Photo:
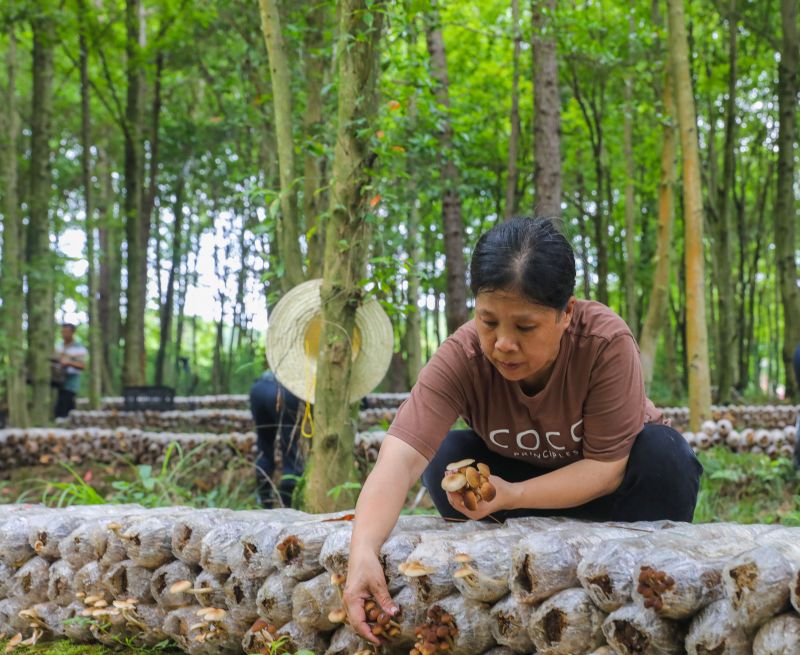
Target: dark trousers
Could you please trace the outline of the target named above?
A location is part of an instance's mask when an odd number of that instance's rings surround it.
[[[658,424],[649,424],[638,434],[630,454],[623,482],[616,491],[577,507],[553,510],[529,509],[503,511],[493,515],[498,519],[525,516],[562,516],[599,521],[639,521],[668,519],[678,521],[691,521],[696,503],[702,467],[684,438],[672,428]],[[548,469],[533,466],[529,463],[504,457],[488,449],[484,441],[472,430],[450,431],[421,478],[441,515],[446,518],[463,519],[463,515],[452,507],[440,485],[447,464],[467,458],[472,458],[489,466],[492,473],[510,482],[519,482],[547,473]]]
[[[75,401],[76,393],[66,389],[62,386],[58,386],[57,399],[55,407],[55,418],[67,417],[70,411],[75,410]]]
[[[282,475],[278,487],[281,504],[286,507],[291,507],[292,495],[296,482],[295,476],[301,476],[304,469],[303,455],[299,446],[301,413],[305,406],[299,399],[282,386],[272,377],[265,376],[255,382],[250,391],[250,404],[256,428],[257,444],[259,453],[256,465],[257,490],[259,501],[264,507],[273,507],[275,503],[274,489],[271,478],[275,471],[275,443],[279,440],[282,468]]]

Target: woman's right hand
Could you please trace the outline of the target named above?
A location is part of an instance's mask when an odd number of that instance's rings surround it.
[[[398,609],[389,594],[387,585],[379,559],[374,552],[369,551],[358,555],[351,554],[349,561],[347,578],[343,593],[344,607],[351,626],[358,634],[376,645],[380,645],[381,641],[372,633],[366,621],[364,606],[365,602],[371,598],[375,600],[384,612],[391,616],[397,615]]]

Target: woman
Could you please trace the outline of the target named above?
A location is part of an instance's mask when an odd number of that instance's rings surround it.
[[[364,620],[363,599],[373,596],[390,615],[397,611],[388,593],[377,553],[395,524],[410,488],[421,477],[440,513],[446,518],[475,519],[555,514],[602,521],[673,520],[692,521],[702,467],[680,434],[660,422],[662,417],[645,395],[637,346],[625,322],[610,309],[595,302],[574,299],[575,266],[572,248],[550,219],[516,218],[498,225],[478,239],[471,263],[471,288],[475,298],[475,318],[450,335],[433,356],[388,431],[375,466],[358,498],[344,601],[351,623],[359,633],[376,643]],[[448,463],[470,457],[489,466],[496,496],[470,512],[458,495],[444,492],[440,485]],[[459,415],[471,427],[467,430],[448,431]]]

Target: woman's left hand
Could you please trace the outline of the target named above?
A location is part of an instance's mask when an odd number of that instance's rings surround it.
[[[495,487],[496,493],[495,497],[490,501],[483,500],[479,502],[475,511],[468,510],[464,504],[462,494],[455,492],[448,492],[447,497],[452,507],[468,518],[474,520],[480,520],[491,514],[496,512],[515,508],[518,495],[518,485],[507,481],[495,475],[489,475],[489,482]]]

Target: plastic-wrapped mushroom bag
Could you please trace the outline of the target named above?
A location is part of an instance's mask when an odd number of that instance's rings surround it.
[[[9,588],[10,596],[17,598],[27,607],[48,601],[49,562],[37,556],[27,561],[14,575],[10,581]]]
[[[727,598],[723,598],[705,607],[692,618],[686,639],[686,650],[689,655],[707,655],[712,653],[716,655],[752,655],[752,635],[738,622],[736,614]]]
[[[170,610],[180,607],[193,604],[196,598],[188,591],[194,588],[195,582],[195,575],[190,567],[180,560],[174,560],[154,570],[150,583],[150,592],[157,605],[166,610]]]
[[[770,620],[761,627],[755,637],[753,644],[753,655],[793,655],[800,652],[800,617],[792,612],[778,616]]]
[[[342,605],[339,587],[332,583],[330,574],[325,572],[309,580],[299,583],[293,588],[291,601],[293,610],[292,618],[295,623],[304,628],[324,632],[332,631],[338,626],[338,622],[331,621],[328,617],[332,611],[340,609]]]
[[[684,638],[683,629],[680,623],[660,616],[650,609],[646,609],[638,605],[627,605],[609,614],[603,625],[603,632],[609,645],[620,655],[682,655],[684,651]]]
[[[535,648],[527,627],[534,611],[531,605],[521,603],[512,595],[510,594],[493,605],[490,610],[491,628],[492,636],[498,643],[511,649],[517,653],[532,653]]]
[[[606,641],[601,629],[606,614],[594,605],[583,588],[574,588],[560,591],[542,603],[536,610],[528,626],[529,633],[536,647],[536,652],[542,655],[582,655],[590,652]]]
[[[256,598],[256,607],[259,616],[270,624],[280,627],[292,620],[292,595],[294,587],[299,583],[296,579],[284,575],[279,572],[275,572],[269,576],[258,590]]]
[[[455,567],[452,573],[455,586],[462,595],[476,601],[494,603],[507,594],[509,590],[508,581],[511,569],[511,562],[509,555],[522,537],[519,531],[513,528],[492,530],[490,538],[481,532],[458,539],[452,561]]]
[[[348,531],[352,529],[348,521],[342,521],[337,519],[349,515],[338,513],[327,518],[320,517],[320,519],[287,525],[278,535],[275,547],[272,552],[273,563],[280,572],[299,581],[307,580],[321,573],[323,569],[320,559],[321,551],[326,540],[333,533],[341,530]]]
[[[105,574],[102,584],[113,599],[134,599],[140,603],[152,602],[152,595],[150,589],[152,575],[151,571],[138,565],[132,560],[125,560],[112,566]]]

